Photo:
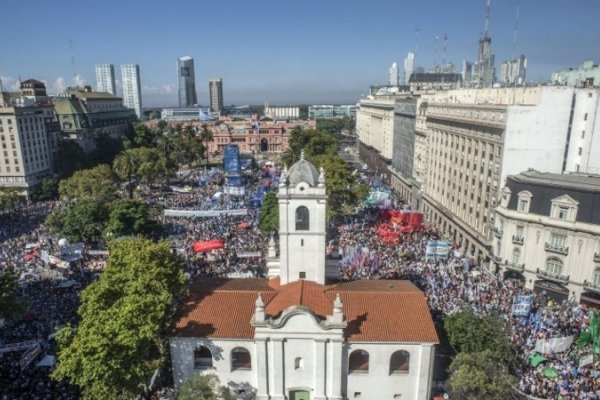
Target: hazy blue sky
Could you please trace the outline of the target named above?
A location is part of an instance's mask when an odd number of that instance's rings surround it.
[[[52,94],[75,81],[95,85],[94,63],[114,63],[119,80],[121,63],[136,63],[140,64],[144,105],[175,105],[177,96],[176,58],[186,55],[194,57],[198,100],[205,105],[208,101],[208,78],[223,77],[225,104],[296,103],[355,102],[370,84],[387,82],[389,65],[395,61],[402,67],[405,54],[415,50],[417,25],[420,30],[418,41],[417,65],[429,68],[434,62],[435,37],[447,34],[447,59],[457,65],[476,58],[478,39],[484,27],[485,0],[245,0],[186,0],[52,0],[0,0],[2,36],[0,43],[0,73],[6,90],[15,87],[18,77],[44,79]],[[529,58],[528,81],[546,81],[553,70],[580,65],[585,59],[600,60],[600,0],[521,0],[521,13],[516,50]],[[490,29],[497,70],[502,61],[511,57],[517,0],[492,0]],[[75,80],[68,39],[72,39],[77,76]],[[442,43],[440,39],[437,60],[442,61]]]

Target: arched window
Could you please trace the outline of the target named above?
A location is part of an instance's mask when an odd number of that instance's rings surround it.
[[[232,371],[240,369],[247,370],[251,369],[251,356],[248,350],[244,348],[240,347],[235,347],[231,352],[231,367]]]
[[[515,248],[513,249],[512,258],[512,263],[515,264],[519,264],[521,257],[521,252],[519,248]]]
[[[562,275],[563,264],[561,260],[556,258],[548,258],[546,262],[545,271],[549,274],[559,276],[557,275]]]
[[[309,230],[309,212],[308,208],[304,206],[301,206],[296,209],[296,230]]]
[[[401,350],[395,352],[391,355],[390,362],[390,369],[389,374],[401,374],[410,372],[409,371],[410,355],[407,351]]]
[[[355,350],[350,354],[349,359],[349,373],[369,373],[369,353],[364,350]]]
[[[296,357],[294,363],[294,368],[297,369],[302,369],[304,366],[303,359],[300,357]]]
[[[595,269],[593,277],[593,281],[594,285],[600,287],[600,268],[596,268],[598,269]]]
[[[194,369],[203,369],[212,368],[213,364],[213,359],[211,351],[205,346],[201,346],[194,351]]]

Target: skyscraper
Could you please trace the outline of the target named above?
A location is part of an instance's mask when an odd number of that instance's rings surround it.
[[[390,86],[398,86],[399,84],[399,76],[398,67],[396,62],[394,62],[390,68],[389,71],[389,82]]]
[[[97,90],[99,92],[107,92],[113,95],[117,96],[116,90],[115,77],[114,66],[111,64],[96,64],[95,67],[96,72]]]
[[[415,54],[411,52],[410,51],[404,61],[404,84],[408,86],[409,82],[411,74],[415,72]]]
[[[489,29],[489,21],[491,0],[487,0],[486,11],[485,27],[483,35],[479,41],[479,53],[476,70],[477,78],[477,87],[490,87],[494,84],[495,78],[495,70],[494,66],[495,62],[495,56],[491,52],[491,38],[488,33]]]
[[[188,56],[185,56],[178,59],[178,83],[179,107],[189,107],[197,104],[197,98],[195,84],[194,59]]]
[[[140,82],[139,66],[136,64],[123,64],[121,67],[123,90],[123,103],[126,107],[134,110],[139,119],[141,119],[142,115],[141,83]]]
[[[518,59],[508,60],[501,64],[500,83],[504,86],[511,86],[522,85],[525,83],[525,79],[527,64],[527,60],[525,56],[521,55]]]
[[[210,107],[211,111],[222,111],[223,107],[223,84],[221,78],[214,78],[209,80],[209,87]]]

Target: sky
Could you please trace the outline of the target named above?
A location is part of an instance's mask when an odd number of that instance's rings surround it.
[[[222,77],[225,104],[355,103],[374,84],[387,83],[390,64],[397,61],[402,75],[404,58],[409,51],[417,52],[417,65],[427,69],[443,60],[443,36],[447,35],[446,59],[461,68],[463,61],[477,59],[478,40],[484,28],[486,0],[244,0],[46,0],[0,0],[2,35],[0,42],[0,75],[5,91],[18,88],[18,76],[46,81],[49,94],[56,94],[72,84],[96,85],[94,64],[113,63],[120,82],[120,64],[139,63],[144,107],[177,105],[177,57],[186,56],[194,57],[198,102],[208,104],[208,79]],[[515,54],[525,54],[528,59],[527,81],[534,83],[547,81],[553,71],[568,67],[577,67],[585,60],[600,61],[600,0],[492,0],[489,29],[498,72],[502,61],[512,58],[516,8],[521,3]]]

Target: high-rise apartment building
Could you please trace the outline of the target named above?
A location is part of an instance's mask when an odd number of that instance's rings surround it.
[[[187,56],[185,56],[178,59],[178,85],[179,107],[190,107],[197,104],[197,97],[195,85],[194,58]]]
[[[408,85],[410,80],[410,76],[415,72],[415,54],[411,52],[410,51],[404,61],[404,85]]]
[[[396,62],[394,62],[390,68],[389,71],[389,82],[390,86],[398,86],[399,84],[399,74],[398,67]]]
[[[499,77],[500,83],[504,86],[512,86],[523,85],[525,82],[525,78],[527,65],[527,61],[526,56],[522,55],[518,58],[513,60],[508,60],[502,63],[501,67],[500,78]]]
[[[134,110],[139,120],[142,118],[142,108],[141,87],[139,69],[139,65],[135,64],[123,64],[121,66],[123,90],[123,103],[126,107]]]
[[[223,83],[221,78],[214,78],[209,81],[209,87],[210,107],[211,111],[215,112],[218,111],[222,111],[223,107]]]
[[[95,67],[96,72],[97,92],[106,92],[116,96],[117,94],[116,90],[115,77],[114,66],[111,64],[96,64]]]

